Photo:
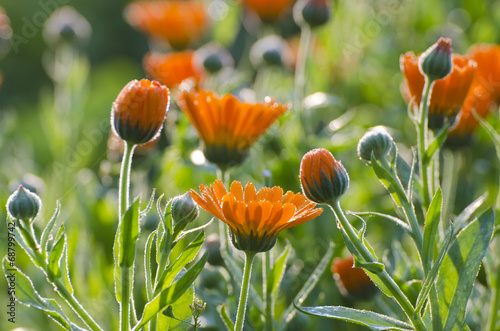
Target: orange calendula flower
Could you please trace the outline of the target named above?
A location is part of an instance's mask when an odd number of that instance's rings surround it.
[[[190,192],[192,197],[201,207],[227,224],[231,231],[233,244],[237,249],[249,252],[264,252],[270,249],[275,245],[278,233],[284,230],[310,220],[320,215],[324,211],[320,208],[314,208],[316,205],[301,194],[289,191],[284,194],[282,188],[278,187],[269,188],[264,187],[257,191],[252,183],[247,183],[244,190],[241,183],[234,180],[228,193],[221,180],[216,180],[212,186],[200,185],[200,195],[192,189]]]
[[[218,165],[222,169],[242,163],[248,154],[249,149],[264,132],[289,108],[288,104],[279,104],[267,96],[264,103],[253,104],[240,102],[235,96],[228,94],[221,97],[216,96],[213,92],[199,89],[188,91],[184,90],[179,94],[178,103],[180,107],[194,126],[204,143],[204,153],[207,160]]]
[[[485,118],[500,102],[500,45],[477,45],[472,48],[470,54],[471,58],[477,63],[477,66],[472,84],[463,104],[457,123],[450,131],[449,138],[455,138],[462,137],[467,141],[470,134],[475,130],[479,123],[472,113],[472,109],[481,117]]]
[[[354,262],[353,255],[345,258],[336,258],[331,267],[332,273],[340,292],[343,296],[355,299],[369,299],[372,295],[376,293],[376,287],[362,268],[355,268],[353,265]]]
[[[119,94],[112,106],[111,119],[111,123],[114,131],[119,137],[128,142],[134,144],[143,144],[155,139],[159,135],[169,107],[169,92],[168,88],[155,81],[150,81],[143,78],[141,81],[133,80],[126,85]]]
[[[467,57],[457,55],[453,54],[453,71],[443,79],[436,80],[432,90],[429,109],[429,128],[436,129],[442,127],[444,121],[457,115],[469,89],[474,75],[475,67],[475,62]],[[404,77],[404,83],[403,90],[408,92],[408,95],[404,95],[408,103],[413,99],[413,104],[416,109],[420,104],[425,81],[424,76],[419,69],[418,63],[420,55],[416,57],[413,52],[408,52],[400,57],[400,67]]]
[[[168,54],[150,53],[146,54],[143,60],[143,66],[147,75],[170,88],[173,88],[177,86],[184,80],[190,78],[194,80],[197,85],[201,79],[202,72],[195,67],[193,60],[194,52],[190,50],[187,51],[170,53]]]
[[[264,0],[242,0],[243,4],[252,10],[259,16],[262,21],[267,22],[275,20],[289,8],[293,2],[293,0],[276,0],[272,1]]]
[[[208,14],[205,5],[203,1],[138,1],[131,4],[126,7],[124,15],[126,20],[130,25],[151,37],[157,38],[165,40],[174,48],[183,48],[195,41],[200,39],[205,33],[209,24]]]
[[[303,156],[300,167],[300,179],[303,192],[307,198],[317,203],[324,204],[330,204],[338,200],[345,192],[349,185],[349,177],[341,162],[337,161],[329,151],[322,148],[318,148],[310,151]]]

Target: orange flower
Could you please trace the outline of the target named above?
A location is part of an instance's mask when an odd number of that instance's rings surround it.
[[[470,53],[471,58],[477,63],[477,67],[471,87],[466,97],[458,120],[456,126],[449,132],[450,136],[460,136],[465,138],[475,130],[479,123],[473,116],[472,109],[480,116],[485,118],[500,101],[500,45],[475,45]]]
[[[255,252],[265,252],[274,246],[279,232],[310,220],[322,214],[322,208],[313,209],[317,205],[310,201],[301,194],[289,191],[283,194],[283,190],[279,187],[268,188],[264,187],[257,191],[252,183],[247,183],[244,190],[240,182],[234,180],[228,193],[221,180],[216,180],[212,186],[199,185],[201,196],[193,190],[190,191],[192,197],[201,207],[227,224],[231,230],[233,244],[239,250]]]
[[[112,106],[111,121],[113,129],[118,136],[124,140],[133,144],[143,144],[155,139],[159,135],[169,107],[169,91],[167,87],[159,84],[158,82],[142,79],[141,81],[133,80],[126,85],[119,94]]]
[[[353,255],[345,258],[336,258],[331,266],[331,270],[341,294],[346,297],[351,297],[357,299],[368,299],[376,292],[376,287],[367,275],[362,268],[355,268],[353,265],[354,262]]]
[[[453,54],[453,71],[443,79],[436,80],[432,90],[429,109],[429,128],[436,129],[441,127],[445,119],[452,118],[457,115],[469,89],[473,78],[475,67],[475,62],[466,57]],[[420,104],[425,80],[423,74],[419,71],[418,63],[420,55],[416,57],[412,52],[408,52],[400,57],[400,67],[404,77],[404,83],[403,90],[408,92],[408,95],[403,95],[408,103],[413,98],[413,105],[416,109]]]
[[[264,103],[251,104],[240,102],[235,96],[228,94],[218,98],[212,91],[199,90],[181,91],[178,100],[178,104],[195,127],[204,143],[204,154],[208,161],[216,164],[221,168],[239,164],[244,161],[250,148],[261,135],[289,108],[289,104],[281,105],[267,96]]]
[[[184,79],[191,78],[198,84],[201,78],[201,73],[194,65],[193,60],[194,52],[190,50],[187,51],[170,53],[164,55],[156,53],[150,53],[146,54],[143,60],[143,66],[147,75],[170,88],[178,86]]]
[[[271,1],[265,0],[242,0],[243,4],[255,12],[259,16],[261,20],[266,22],[275,20],[290,7],[294,0],[275,0]]]
[[[126,7],[124,15],[126,20],[130,25],[151,37],[158,38],[165,40],[174,48],[183,48],[202,37],[206,31],[209,23],[207,12],[203,1],[165,1],[138,1],[131,4]]]
[[[302,159],[300,167],[300,177],[302,189],[305,196],[309,199],[317,203],[324,204],[329,204],[340,198],[345,192],[349,185],[349,177],[341,162],[337,161],[328,150],[322,148],[312,150],[305,154]]]

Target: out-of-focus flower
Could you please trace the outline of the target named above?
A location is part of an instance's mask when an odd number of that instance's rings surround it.
[[[11,218],[17,219],[25,221],[33,220],[37,215],[42,205],[41,200],[37,194],[31,192],[20,185],[18,189],[8,198],[6,207],[9,214]]]
[[[264,65],[269,65],[284,66],[289,68],[293,68],[294,57],[291,49],[287,42],[282,38],[276,35],[269,35],[254,43],[251,48],[249,53],[250,59],[254,67],[258,68]]]
[[[267,22],[271,22],[277,19],[288,10],[293,2],[293,0],[275,0],[271,1],[265,0],[242,0],[243,5],[249,8],[257,14],[262,21]]]
[[[3,7],[0,6],[0,58],[4,55],[9,51],[10,47],[10,40],[12,36],[13,32],[10,24],[10,20],[7,15],[3,8]],[[1,85],[1,76],[0,78],[0,87]]]
[[[472,113],[472,109],[482,118],[487,117],[496,106],[497,108],[500,101],[500,45],[475,45],[469,53],[472,59],[478,64],[475,72],[473,81],[464,102],[458,119],[456,124],[449,133],[449,140],[462,140],[467,141],[469,137],[475,130],[479,123]]]
[[[230,68],[234,66],[234,60],[229,52],[216,42],[211,42],[196,50],[194,54],[193,61],[196,68],[204,70],[211,74],[217,73],[225,68]]]
[[[293,13],[294,19],[298,26],[302,26],[307,25],[312,28],[320,26],[325,24],[329,21],[331,14],[331,9],[328,0],[298,0],[294,6]]]
[[[419,66],[420,71],[432,81],[445,78],[449,74],[452,72],[453,68],[452,50],[451,43],[451,39],[441,37],[439,40],[420,55]]]
[[[90,37],[92,32],[92,28],[87,20],[71,6],[65,6],[53,12],[52,14],[45,23],[43,31],[44,38],[48,45],[55,46],[62,42],[71,43],[81,43],[87,41]]]
[[[169,92],[168,88],[155,81],[150,81],[146,79],[142,79],[141,81],[133,80],[126,85],[119,94],[113,104],[111,114],[111,122],[114,132],[125,141],[134,144],[143,144],[155,139],[159,135],[169,107]]]
[[[334,278],[341,294],[346,297],[353,299],[366,300],[376,293],[376,287],[367,275],[362,268],[355,268],[353,265],[353,255],[345,258],[336,258],[333,262],[331,269]]]
[[[466,57],[453,54],[453,69],[451,73],[443,79],[436,80],[431,93],[429,109],[429,128],[436,129],[442,127],[444,121],[448,119],[453,118],[457,115],[471,85],[476,65],[474,61]],[[415,56],[413,52],[408,52],[400,57],[400,67],[404,77],[403,88],[408,94],[403,95],[407,102],[413,102],[414,109],[418,109],[421,101],[425,80],[424,76],[420,71],[418,66],[419,56]]]
[[[191,78],[197,85],[201,79],[202,73],[194,64],[193,61],[194,52],[190,50],[180,52],[176,52],[167,54],[151,53],[146,54],[143,60],[143,66],[147,75],[170,88],[178,87],[183,80]]]
[[[340,161],[337,161],[329,151],[322,148],[309,151],[303,156],[300,167],[300,179],[303,192],[306,197],[312,201],[322,204],[331,204],[338,200],[345,192],[349,185],[349,177],[347,172]]]
[[[248,154],[249,149],[262,134],[289,108],[289,104],[280,104],[268,97],[264,98],[266,102],[253,104],[240,102],[237,98],[229,94],[219,97],[210,91],[194,90],[189,91],[183,90],[179,93],[178,104],[196,129],[204,144],[204,153],[207,160],[218,165],[222,169],[242,163]]]
[[[233,244],[237,249],[248,252],[264,252],[270,249],[275,245],[278,233],[284,230],[310,220],[322,214],[322,208],[313,209],[316,205],[301,194],[288,191],[285,195],[280,187],[268,188],[264,187],[257,191],[252,183],[248,183],[244,190],[240,182],[234,180],[228,193],[221,180],[216,180],[212,186],[200,185],[200,195],[191,189],[191,196],[201,207],[227,224],[231,230]]]
[[[209,24],[209,17],[207,13],[206,7],[203,1],[169,1],[161,0],[159,1],[137,1],[132,3],[126,7],[124,14],[126,20],[130,25],[151,37],[167,41],[173,48],[183,48],[198,40],[207,32]]]
[[[388,132],[381,126],[377,126],[368,130],[365,134],[360,140],[358,144],[358,155],[364,162],[370,163],[372,152],[376,160],[386,157],[393,148],[396,148],[395,144],[392,138]]]

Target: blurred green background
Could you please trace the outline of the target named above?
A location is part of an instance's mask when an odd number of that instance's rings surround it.
[[[1,2],[9,18],[14,34],[9,52],[0,59],[0,72],[3,77],[0,94],[0,204],[4,205],[9,195],[23,182],[35,188],[45,204],[37,221],[42,224],[50,218],[58,199],[64,208],[59,220],[64,222],[69,235],[73,266],[70,272],[81,301],[108,330],[116,328],[108,317],[118,311],[113,292],[112,242],[116,224],[116,203],[119,160],[107,151],[110,106],[122,87],[131,80],[144,77],[141,61],[148,48],[147,38],[129,26],[123,19],[123,10],[129,1],[18,0]],[[307,95],[322,91],[308,99],[312,123],[307,139],[299,140],[297,121],[292,110],[252,148],[250,157],[242,166],[231,172],[231,178],[262,186],[264,169],[271,171],[274,184],[287,190],[300,191],[298,173],[301,156],[311,148],[327,147],[345,166],[351,177],[351,186],[341,202],[346,210],[392,212],[392,202],[370,169],[356,155],[356,144],[369,126],[385,125],[398,143],[400,155],[408,161],[411,157],[409,146],[414,145],[416,136],[400,92],[399,56],[407,51],[422,52],[441,36],[452,37],[454,51],[463,54],[474,43],[499,43],[500,1],[354,0],[333,2],[333,19],[326,25],[318,29],[307,71]],[[133,195],[142,194],[145,201],[154,187],[169,198],[202,184],[211,184],[216,177],[214,166],[194,165],[189,156],[198,146],[197,136],[182,113],[173,105],[158,147],[146,156],[136,158],[132,177]],[[332,213],[326,210],[322,217],[281,234],[275,255],[279,254],[288,239],[294,250],[283,286],[282,308],[286,307],[326,250],[329,241],[339,239]],[[490,202],[495,198],[498,168],[493,145],[482,129],[478,131],[472,144],[458,152],[464,170],[460,177],[455,213],[487,190]],[[71,65],[64,68],[65,79],[57,81],[46,72],[58,51],[44,42],[42,23],[50,13],[66,4],[72,6],[86,18],[92,27],[91,39],[71,51]],[[239,2],[218,0],[206,3],[221,5],[228,14],[212,21],[212,29],[201,44],[215,39],[230,49],[242,16]],[[259,69],[258,75],[262,81],[257,92],[275,96],[280,102],[293,101],[293,74],[288,68]],[[380,306],[376,301],[361,303],[343,299],[328,270],[305,305],[350,305],[378,310]],[[58,326],[38,311],[18,305],[16,325],[9,324],[4,312],[0,320],[1,331],[25,326],[34,330],[52,330]],[[404,238],[403,233],[391,225],[378,220],[369,223],[368,236],[379,253],[391,247],[397,238]],[[292,329],[336,327],[342,330],[362,329],[345,323],[313,318],[298,314]],[[41,273],[33,268],[18,247],[17,265],[30,274],[43,295],[57,296],[45,283]],[[255,71],[245,55],[236,69],[241,87],[252,88]],[[293,30],[259,25],[247,32],[251,41],[272,32],[289,34]],[[6,252],[6,226],[2,223],[0,233],[0,252]],[[5,291],[0,291],[0,308],[9,301]],[[488,120],[497,130],[500,125],[495,115]],[[146,222],[157,223],[157,218],[152,214]],[[200,224],[210,218],[203,211]],[[0,277],[0,288],[6,288],[4,277]],[[7,218],[2,207],[0,218]]]

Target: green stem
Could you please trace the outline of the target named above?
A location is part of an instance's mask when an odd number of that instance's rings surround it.
[[[244,268],[241,288],[236,320],[235,324],[234,331],[239,331],[243,330],[243,327],[245,314],[250,285],[251,271],[254,258],[256,254],[255,252],[245,252],[245,263]]]
[[[495,331],[498,318],[498,314],[500,303],[500,263],[498,263],[496,267],[496,280],[491,299],[490,310],[488,325],[487,329],[490,331]],[[497,253],[500,249],[500,243],[498,237],[492,247],[497,247]]]
[[[443,173],[443,179],[442,183],[443,191],[443,215],[442,220],[449,220],[453,212],[453,208],[455,201],[457,190],[458,175],[459,165],[460,159],[455,157],[455,152],[447,150],[444,150],[443,157],[443,169],[447,169]],[[444,237],[446,223],[442,221],[441,232],[441,237]]]
[[[423,92],[422,99],[420,105],[420,119],[418,128],[417,132],[418,138],[419,162],[422,182],[423,188],[423,194],[424,206],[428,207],[430,201],[429,182],[427,168],[427,166],[424,162],[423,158],[427,149],[428,143],[428,110],[430,102],[430,98],[433,85],[434,85],[434,81],[430,81],[426,76]]]
[[[264,306],[265,310],[265,318],[264,331],[272,331],[273,327],[273,304],[272,289],[267,287],[267,280],[269,276],[269,272],[271,271],[272,267],[272,257],[271,250],[267,250],[264,255],[262,270],[263,287],[263,291],[265,298]]]
[[[312,34],[312,30],[308,25],[304,25],[301,29],[301,35],[299,47],[298,51],[295,72],[295,77],[294,81],[295,85],[294,98],[294,107],[299,115],[300,120],[303,124],[304,130],[307,136],[308,128],[308,120],[303,108],[303,104],[305,91],[305,73],[306,69],[307,57],[310,47]]]
[[[385,269],[384,270],[375,274],[391,293],[404,311],[407,316],[410,320],[417,331],[427,330],[420,315],[417,313],[409,300]],[[370,263],[379,263],[373,255],[368,249],[365,244],[361,242],[355,230],[345,216],[338,201],[331,202],[330,206],[341,226],[341,229],[344,231],[352,245],[353,245],[365,262]]]
[[[124,141],[124,152],[121,167],[119,185],[119,221],[121,224],[123,216],[129,205],[130,187],[130,177],[133,153],[136,145],[134,144],[129,144]],[[130,330],[130,302],[133,294],[130,287],[131,273],[132,271],[130,267],[124,265],[120,265],[121,279],[121,291],[120,314],[120,331],[126,331]]]

